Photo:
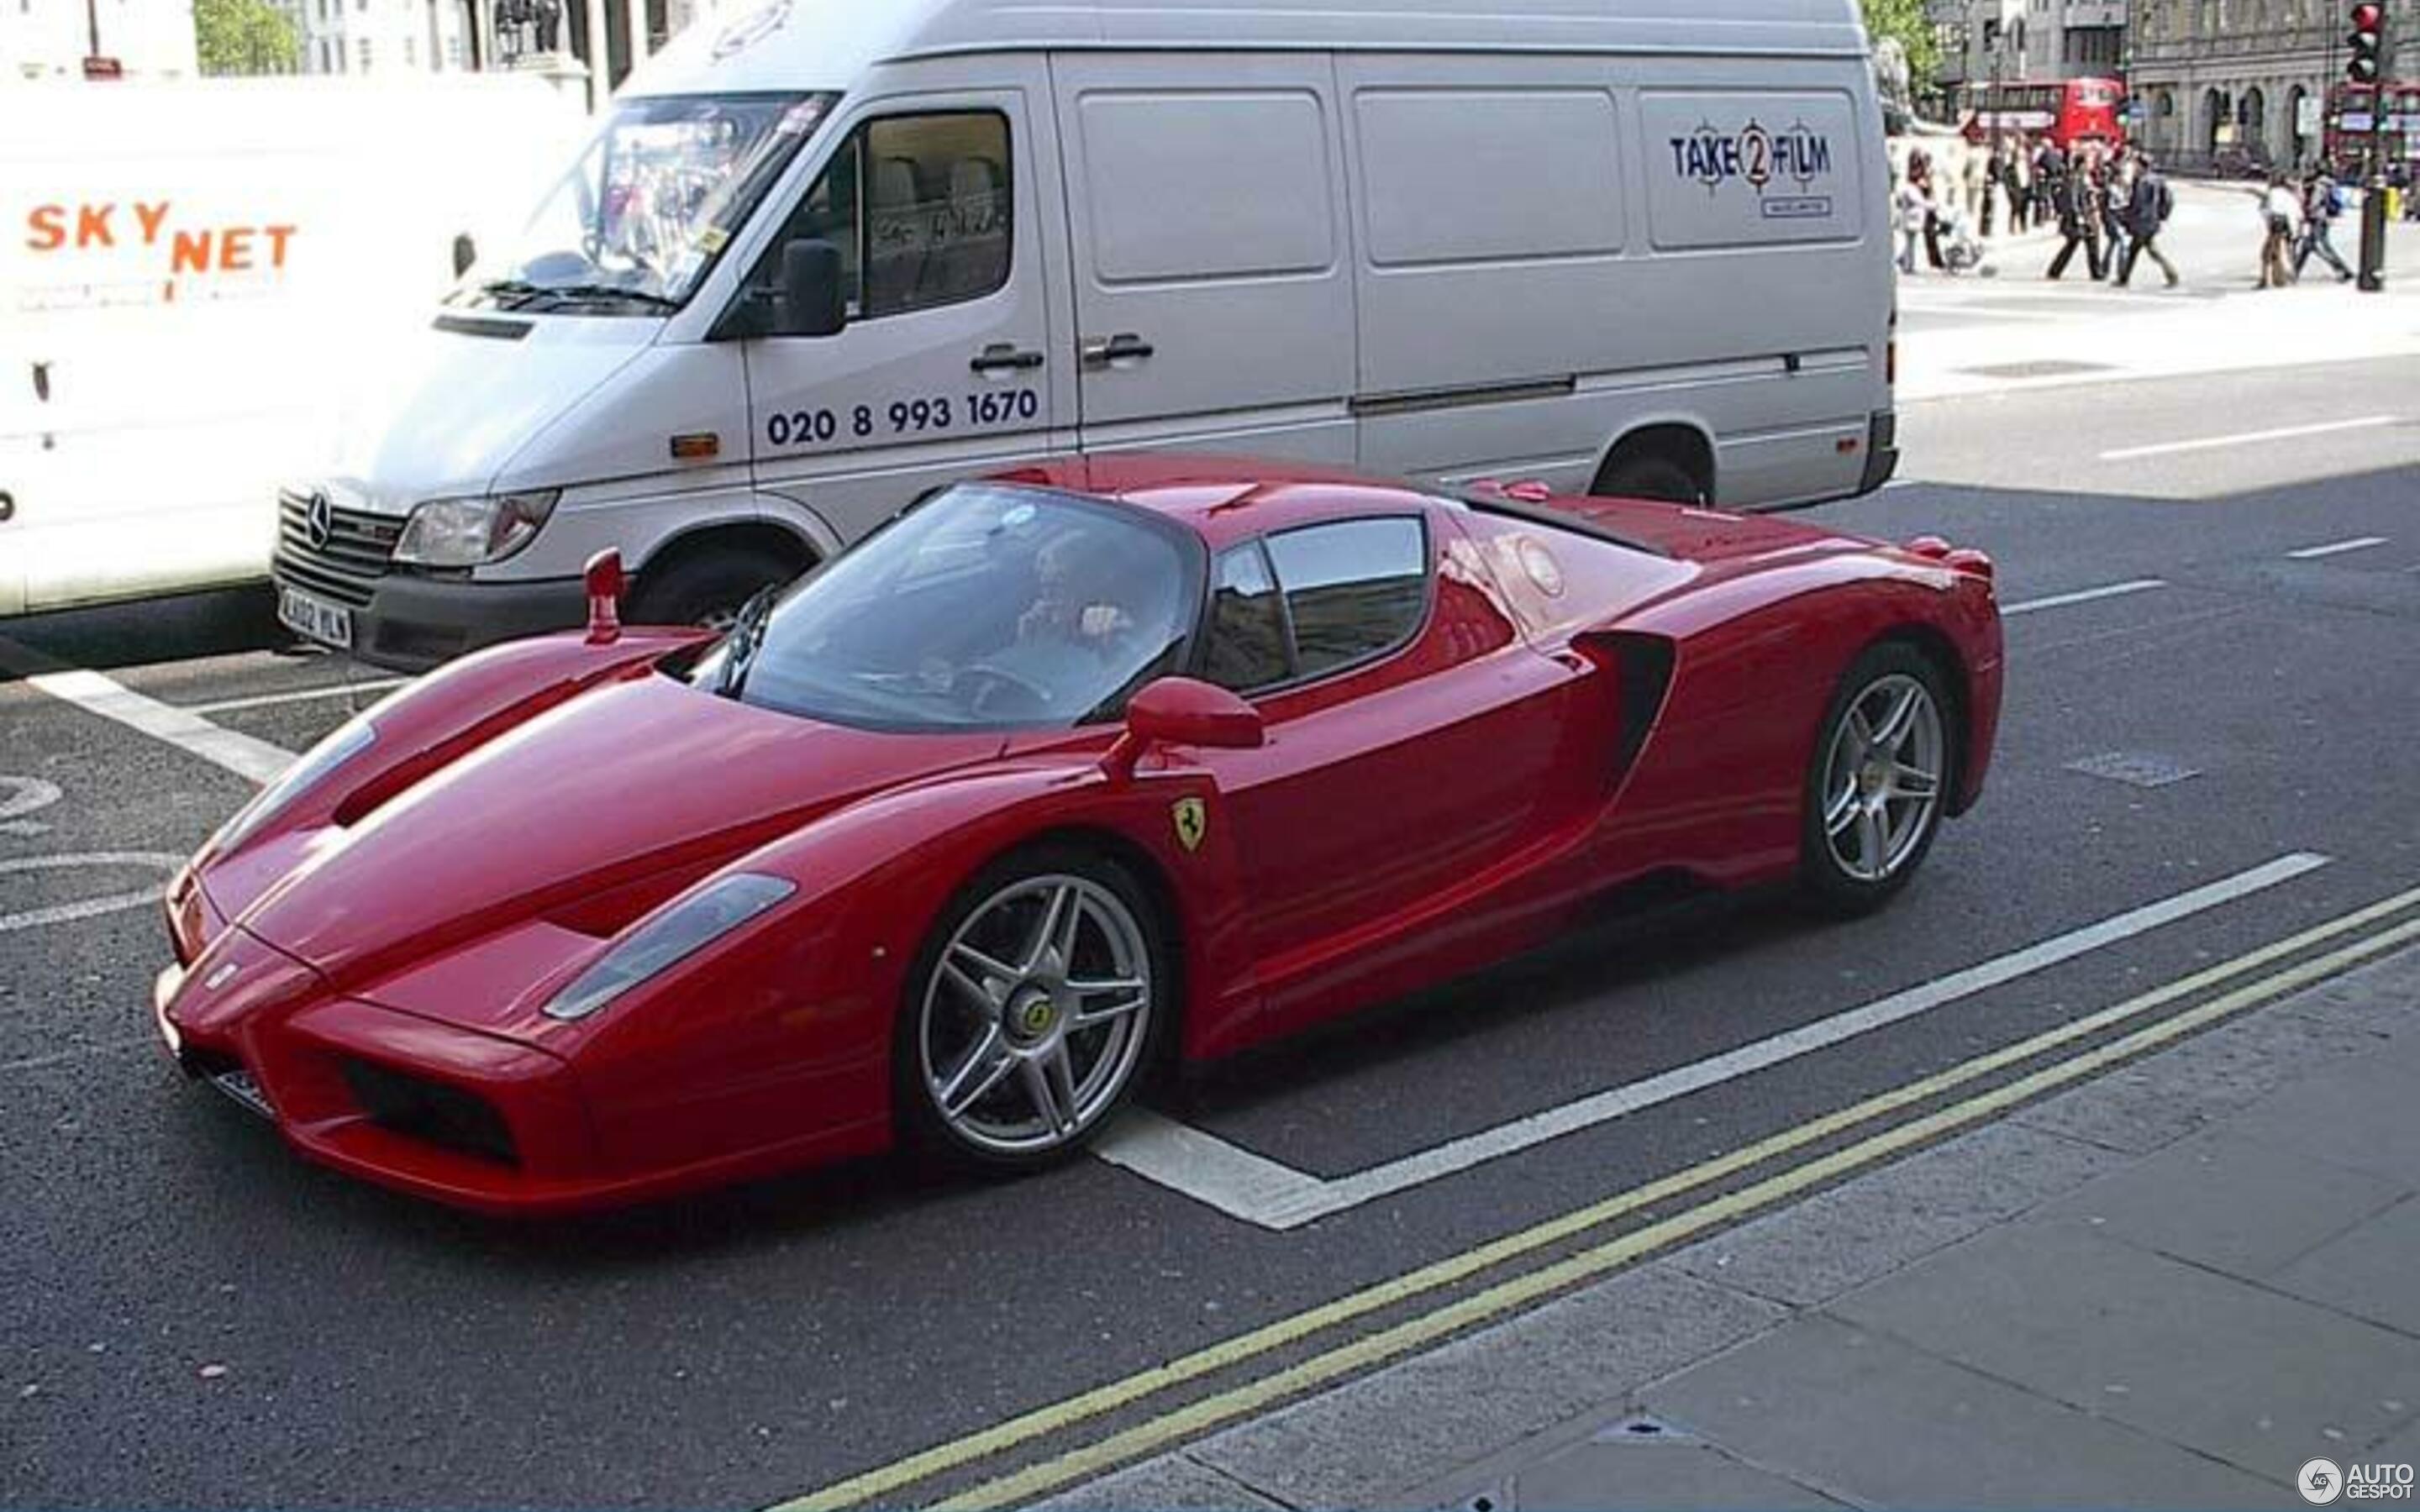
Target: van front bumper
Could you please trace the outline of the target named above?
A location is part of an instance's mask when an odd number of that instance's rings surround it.
[[[367,583],[367,604],[350,604],[353,657],[379,667],[416,674],[466,653],[504,640],[579,626],[586,619],[584,588],[579,578],[498,584],[464,579],[438,579],[391,572]],[[283,551],[271,565],[277,586],[328,597],[318,574],[290,572]]]

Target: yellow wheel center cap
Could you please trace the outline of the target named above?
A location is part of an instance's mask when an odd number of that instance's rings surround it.
[[[1049,1032],[1056,1023],[1058,1015],[1056,1007],[1047,992],[1035,990],[1014,1006],[1009,1017],[1014,1032],[1028,1040],[1038,1040]]]

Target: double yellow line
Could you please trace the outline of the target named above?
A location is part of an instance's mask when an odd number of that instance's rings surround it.
[[[2077,1055],[1542,1266],[966,1490],[938,1504],[944,1509],[974,1509],[1025,1503],[1544,1299],[1717,1227],[1730,1223],[2334,975],[2420,937],[2420,918],[2391,926]],[[2416,887],[2027,1039],[1609,1198],[1154,1367],[783,1503],[771,1512],[814,1512],[865,1504],[896,1504],[908,1489],[1325,1334],[1353,1320],[1483,1275],[1675,1196],[1707,1186],[2208,991],[2420,905]]]

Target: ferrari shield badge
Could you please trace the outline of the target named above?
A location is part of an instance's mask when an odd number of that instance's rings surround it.
[[[1199,797],[1187,797],[1174,802],[1171,811],[1175,833],[1180,843],[1187,853],[1197,852],[1207,835],[1207,812],[1205,804]]]

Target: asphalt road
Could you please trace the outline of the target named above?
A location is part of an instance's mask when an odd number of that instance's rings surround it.
[[[0,1178],[8,1217],[0,1240],[0,1504],[759,1506],[980,1428],[1702,1160],[2420,881],[2420,402],[2409,363],[2331,366],[1935,402],[1905,413],[1906,482],[1817,517],[1878,535],[1936,532],[1998,557],[2009,619],[2009,694],[1992,792],[1945,836],[1912,891],[1879,918],[1822,927],[1761,899],[1616,921],[1547,955],[1366,1018],[1313,1044],[1253,1057],[1158,1100],[1161,1113],[1317,1179],[1339,1178],[1819,1020],[2294,854],[2326,864],[1848,1041],[1286,1230],[1237,1220],[1170,1186],[1095,1160],[1011,1186],[939,1182],[885,1161],[572,1227],[510,1227],[438,1211],[303,1166],[236,1108],[178,1078],[151,1040],[145,1005],[165,945],[144,903],[56,917],[150,887],[249,791],[242,779],[14,680],[0,690]],[[298,750],[376,691],[340,661],[276,653],[256,596],[228,596],[0,625],[0,634],[235,730]],[[2333,425],[2351,416],[2379,423],[2262,444],[2201,446],[2243,431]],[[2112,754],[2173,781],[2151,788],[2070,768]]]

